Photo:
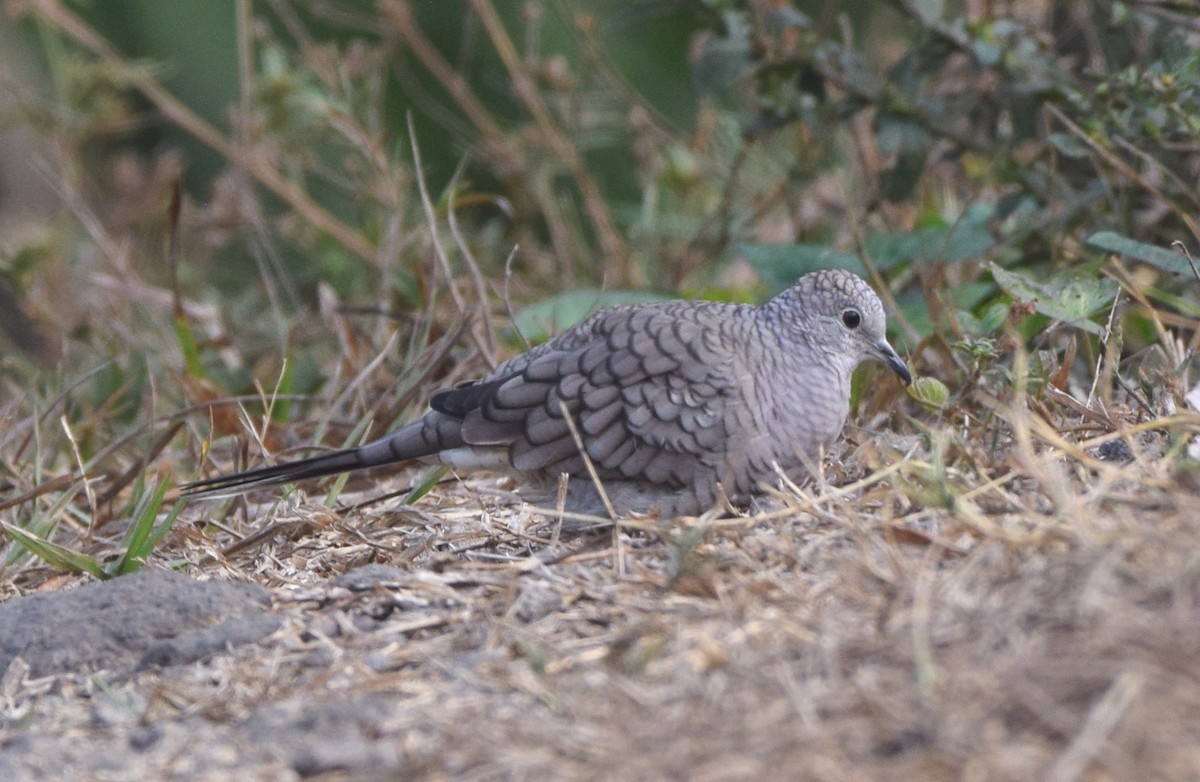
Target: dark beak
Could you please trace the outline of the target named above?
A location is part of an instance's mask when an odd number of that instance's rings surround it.
[[[912,381],[912,376],[904,361],[899,356],[887,341],[882,341],[875,346],[875,356],[892,370],[900,379],[902,383],[906,386],[910,385]]]

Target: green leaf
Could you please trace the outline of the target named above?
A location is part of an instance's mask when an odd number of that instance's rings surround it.
[[[934,411],[940,411],[945,408],[950,396],[949,390],[945,384],[935,378],[929,377],[917,377],[906,390],[909,396],[923,406]]]
[[[159,507],[166,490],[166,481],[161,482],[153,492],[146,492],[139,481],[140,496],[132,516],[132,520],[122,542],[122,555],[117,561],[111,564],[108,570],[109,575],[119,575],[136,569],[134,550],[140,550],[149,536]]]
[[[983,309],[982,313],[976,314],[970,311],[962,310],[958,311],[957,316],[960,325],[967,334],[977,337],[982,337],[994,333],[1001,328],[1007,316],[1009,308],[1004,301],[995,301],[990,303]]]
[[[180,347],[187,373],[192,377],[201,379],[205,377],[204,369],[194,331],[189,320],[184,315],[178,315],[174,321],[174,328],[176,339]]]
[[[903,150],[895,156],[895,164],[881,173],[880,178],[882,194],[890,203],[898,203],[912,196],[922,178],[929,155],[929,148],[919,148],[921,149]]]
[[[1178,295],[1152,287],[1142,287],[1142,292],[1153,301],[1167,305],[1186,317],[1200,319],[1200,306],[1185,296]]]
[[[514,316],[515,325],[522,335],[531,342],[536,344],[558,334],[601,308],[664,300],[668,297],[642,291],[618,290],[582,289],[553,296],[523,309]]]
[[[172,507],[163,521],[156,525],[149,536],[145,541],[143,551],[138,558],[143,560],[158,547],[168,531],[172,528],[187,501],[180,499]]]
[[[995,264],[990,264],[990,270],[998,285],[1008,294],[1018,300],[1033,302],[1036,311],[1051,318],[1063,321],[1099,336],[1103,334],[1101,327],[1087,318],[1114,300],[1118,290],[1117,282],[1097,276],[1098,264],[1055,276],[1046,282],[1038,282],[1022,274],[1006,270]]]
[[[966,211],[959,220],[951,224],[922,227],[911,231],[888,231],[867,236],[862,242],[867,255],[879,270],[886,271],[906,263],[922,263],[927,262],[956,263],[977,258],[993,250],[998,243],[988,228],[988,222],[995,213],[995,204],[977,204]],[[783,290],[804,274],[824,268],[841,268],[863,275],[865,270],[857,252],[836,252],[827,244],[766,244],[744,243],[738,246],[738,252],[773,290]]]
[[[9,523],[0,521],[0,527],[20,546],[52,567],[64,571],[78,573],[87,573],[101,579],[110,578],[94,558],[51,542]]]
[[[908,232],[886,232],[867,237],[863,244],[878,269],[887,270],[906,262],[928,262],[957,263],[979,257],[992,249],[997,242],[984,225],[963,220],[952,225],[923,228]]]
[[[912,6],[920,17],[923,23],[927,25],[932,25],[940,22],[945,14],[945,0],[913,0]]]
[[[988,338],[977,338],[958,341],[952,345],[953,349],[966,355],[976,364],[988,363],[996,359],[998,353],[995,340]]]
[[[182,502],[177,502],[163,521],[156,526],[155,522],[167,490],[167,481],[163,480],[152,491],[143,494],[133,514],[133,520],[124,538],[122,545],[123,551],[121,557],[106,569],[110,576],[119,576],[139,569],[145,558],[149,556],[171,527],[182,508]]]
[[[1092,234],[1086,241],[1086,245],[1091,248],[1120,255],[1144,262],[1166,272],[1177,274],[1192,274],[1192,268],[1185,256],[1181,253],[1138,241],[1111,231],[1103,231]]]
[[[915,330],[918,340],[933,333],[934,329],[934,322],[924,295],[920,291],[908,290],[895,295],[895,301],[908,324]],[[995,295],[995,285],[989,281],[985,283],[970,283],[951,287],[942,292],[944,302],[960,311],[960,320],[965,313],[969,317],[964,326],[968,328],[979,326],[979,322],[970,317],[967,310],[978,305],[986,295]],[[894,346],[902,350],[913,350],[916,346],[905,332],[898,329],[889,333]],[[1001,322],[1007,311],[1007,306],[1002,306]],[[986,329],[978,333],[987,333]]]
[[[345,449],[353,448],[363,444],[373,423],[373,415],[369,415],[360,419],[345,439],[341,447]],[[324,503],[325,507],[330,508],[335,507],[338,498],[349,478],[349,472],[343,472],[336,477],[325,498]]]
[[[731,11],[722,14],[726,34],[721,37],[713,37],[701,48],[692,65],[692,86],[698,94],[721,94],[732,90],[752,67],[751,30],[742,14]]]
[[[778,291],[790,286],[802,275],[819,269],[834,268],[845,269],[861,275],[866,272],[857,254],[835,252],[828,245],[808,244],[754,244],[746,243],[739,245],[738,250],[741,255],[772,290]]]
[[[933,142],[927,130],[909,116],[889,113],[882,115],[878,121],[877,140],[881,151],[890,154],[919,153],[923,157],[931,147]]]
[[[58,522],[64,511],[72,502],[82,487],[82,483],[78,482],[62,493],[50,508],[45,512],[39,515],[39,520],[18,528],[28,533],[42,538],[46,538],[53,534]],[[17,563],[20,557],[32,553],[27,549],[18,546],[10,550],[2,565],[7,566]]]
[[[285,357],[278,382],[271,396],[271,417],[273,421],[286,422],[291,420],[292,402],[290,398],[294,391],[294,378],[295,362]]]
[[[1074,134],[1058,132],[1047,135],[1047,139],[1061,155],[1069,158],[1078,159],[1086,158],[1090,153],[1090,148]]]
[[[970,50],[978,61],[980,67],[985,68],[990,68],[995,66],[1001,61],[1007,49],[997,45],[992,41],[976,38],[970,41]]]
[[[418,482],[411,488],[402,501],[406,506],[414,503],[430,491],[445,475],[450,469],[448,465],[434,465],[427,470]]]

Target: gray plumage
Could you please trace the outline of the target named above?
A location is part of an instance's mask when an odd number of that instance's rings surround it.
[[[748,501],[762,484],[778,481],[777,467],[787,475],[801,477],[840,432],[848,415],[851,374],[866,359],[882,360],[907,384],[911,379],[907,368],[885,338],[885,314],[879,298],[862,279],[846,271],[826,270],[802,276],[795,285],[759,307],[708,301],[671,301],[601,310],[554,339],[506,361],[478,381],[433,395],[427,415],[382,438],[359,447],[251,471],[199,481],[184,487],[188,494],[220,494],[416,459],[445,463],[458,469],[499,468],[517,475],[536,502],[553,504],[560,473],[568,474],[568,509],[601,514],[605,510],[563,411],[572,418],[587,455],[618,514],[656,511],[664,515],[696,514],[713,506],[723,493],[736,504]]]

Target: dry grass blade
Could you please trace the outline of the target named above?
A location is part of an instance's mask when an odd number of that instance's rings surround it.
[[[321,206],[267,162],[266,158],[232,142],[154,80],[150,78],[139,78],[136,86],[165,117],[229,160],[235,162],[315,225],[332,235],[347,248],[369,262],[376,263],[378,252],[365,238]],[[74,40],[118,68],[125,64],[125,58],[95,31],[56,0],[26,0],[30,8],[55,28],[69,34]]]
[[[533,78],[514,45],[490,0],[471,0],[472,5],[509,74],[516,94],[533,116],[538,127],[559,160],[565,164],[579,190],[587,213],[600,243],[602,256],[613,277],[622,284],[633,282],[629,248],[617,230],[599,187],[591,173],[584,165],[582,156],[572,141],[561,129],[552,117],[535,85]]]
[[[5,510],[22,505],[47,494],[63,490],[80,480],[75,475],[62,475],[46,481],[19,495],[0,501],[0,511]]]
[[[175,422],[164,431],[159,437],[148,449],[145,454],[136,459],[125,471],[110,483],[103,493],[97,497],[97,505],[103,507],[109,504],[127,487],[135,481],[138,476],[152,460],[156,459],[183,427],[182,422]]]

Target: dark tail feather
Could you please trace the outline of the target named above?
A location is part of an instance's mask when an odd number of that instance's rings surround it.
[[[182,496],[216,496],[241,493],[255,488],[269,486],[332,475],[371,466],[361,453],[359,447],[334,452],[299,460],[252,470],[195,481],[182,487]]]
[[[461,422],[432,413],[427,417],[414,422],[386,436],[355,448],[340,450],[317,456],[253,470],[205,479],[187,484],[182,489],[182,496],[221,496],[237,494],[256,488],[287,483],[432,456],[442,450],[463,445],[461,434]]]

